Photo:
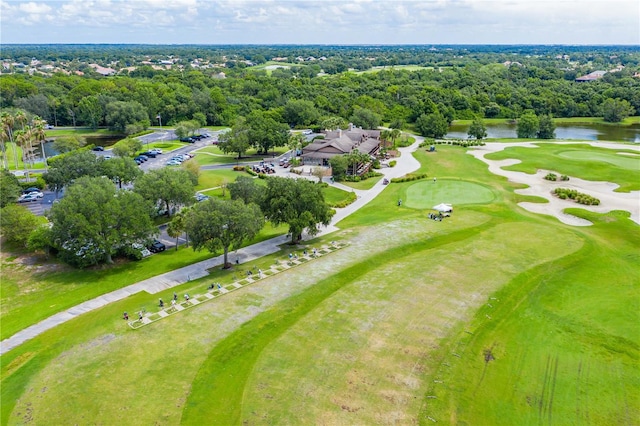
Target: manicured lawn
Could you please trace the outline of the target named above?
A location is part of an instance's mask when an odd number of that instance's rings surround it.
[[[230,128],[227,126],[206,126],[203,128],[213,131],[220,131],[225,130]]]
[[[214,170],[201,170],[199,178],[199,182],[195,189],[199,191],[220,186],[224,183],[230,183],[235,181],[240,176],[251,176],[244,171],[235,171],[231,169],[216,169]]]
[[[377,177],[373,177],[356,182],[345,181],[341,181],[340,183],[355,189],[366,190],[370,189],[384,177],[378,175]]]
[[[538,148],[511,147],[499,152],[487,155],[486,158],[497,160],[513,158],[521,160],[521,163],[505,168],[507,170],[513,170],[533,174],[538,169],[552,170],[558,173],[581,178],[586,180],[612,182],[621,186],[615,190],[621,192],[627,192],[640,189],[640,181],[637,176],[640,169],[640,161],[636,151],[628,150],[624,144],[620,144],[619,152],[633,155],[621,155],[609,149],[593,147],[585,144],[576,144],[558,145],[550,143],[540,143]]]
[[[335,205],[340,203],[345,202],[351,198],[355,199],[355,196],[348,192],[341,189],[330,186],[321,188],[323,193],[326,201],[329,205]]]
[[[79,128],[67,127],[57,127],[57,128],[45,131],[47,137],[75,136],[91,137],[110,136],[114,136],[121,135],[121,132],[114,131],[106,129],[98,129],[94,130],[90,128],[85,128],[77,127]]]
[[[476,183],[455,180],[441,179],[436,182],[432,180],[423,180],[408,186],[405,192],[406,196],[404,203],[407,207],[419,209],[431,209],[435,204],[445,203],[457,206],[467,204],[485,204],[494,200],[495,196],[490,188]]]
[[[59,418],[65,423],[210,424],[446,424],[634,424],[640,409],[638,360],[640,348],[638,296],[640,277],[637,261],[640,250],[640,227],[618,212],[600,215],[573,208],[572,213],[593,220],[595,226],[574,228],[549,217],[528,213],[517,207],[516,186],[487,172],[486,166],[459,147],[438,147],[438,153],[416,152],[422,172],[438,178],[436,185],[458,184],[459,207],[443,223],[426,219],[423,211],[408,207],[407,202],[428,202],[422,186],[435,184],[431,180],[391,184],[372,202],[338,224],[342,230],[309,243],[312,248],[336,239],[349,242],[347,247],[133,332],[123,323],[122,311],[153,310],[159,296],[166,302],[175,293],[201,294],[211,282],[231,283],[251,267],[266,268],[277,260],[284,261],[291,248],[263,259],[152,295],[141,293],[84,315],[29,341],[1,357],[1,424],[46,423]],[[32,299],[41,282],[26,268],[11,272],[11,286],[2,283],[3,310],[23,292],[26,317],[53,303]],[[67,276],[48,284],[63,293],[72,286],[97,287],[112,279],[106,271],[86,271]],[[172,260],[170,250],[157,257],[157,270]],[[597,161],[600,168],[623,170],[611,163]],[[548,150],[545,164],[561,159]],[[477,191],[485,194],[484,204],[474,199]],[[593,160],[575,159],[589,169]],[[395,205],[398,198],[406,200],[402,207]]]
[[[214,154],[207,152],[203,152],[203,150],[195,151],[195,159],[199,165],[204,166],[204,165],[221,164],[234,164],[239,162],[241,160],[237,160],[235,156],[231,155],[219,154]]]

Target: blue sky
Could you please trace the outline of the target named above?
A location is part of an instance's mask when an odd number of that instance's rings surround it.
[[[623,44],[640,45],[640,0],[634,0],[375,0],[328,1],[306,0],[77,0],[0,0],[0,42],[5,43],[140,43],[163,44],[476,44]]]

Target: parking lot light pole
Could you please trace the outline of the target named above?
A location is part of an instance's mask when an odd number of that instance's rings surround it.
[[[160,128],[162,129],[161,114],[160,116],[159,112],[156,118],[158,119]]]

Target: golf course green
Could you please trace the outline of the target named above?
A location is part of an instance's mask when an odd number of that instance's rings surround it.
[[[405,206],[417,209],[430,209],[435,205],[442,203],[452,204],[456,206],[470,204],[485,204],[491,202],[495,197],[490,188],[476,183],[464,181],[443,179],[439,180],[426,180],[415,183],[406,189],[406,197]]]
[[[592,227],[571,227],[552,217],[534,214],[519,207],[517,203],[534,199],[514,192],[521,187],[489,172],[485,164],[466,153],[465,148],[442,145],[436,153],[415,152],[421,172],[438,178],[390,184],[372,201],[337,224],[339,231],[305,243],[308,248],[321,246],[333,240],[348,243],[344,248],[133,331],[121,318],[123,312],[154,306],[158,296],[170,300],[172,293],[202,294],[211,282],[230,283],[249,268],[263,268],[286,259],[292,247],[229,271],[213,271],[211,275],[153,295],[140,293],[75,318],[32,339],[1,356],[1,424],[263,425],[272,424],[414,424],[507,425],[576,424],[591,425],[638,424],[640,413],[640,227],[619,210],[604,215],[573,207],[570,214],[590,220]],[[575,145],[566,159],[567,145],[549,143],[537,148],[508,148],[490,156],[524,160],[515,166],[529,172],[538,168],[552,169],[585,179],[613,176],[628,191],[640,180],[640,170],[628,169],[625,156]],[[38,287],[38,272],[9,267],[15,258],[3,254],[3,269],[15,275],[10,294],[2,286],[2,307],[21,298],[45,309],[45,302],[22,293]],[[58,303],[100,283],[100,275],[94,271],[76,272],[73,293],[61,293]],[[424,211],[441,202],[454,204],[454,213],[440,223],[426,218]],[[191,249],[163,252],[163,264]],[[11,323],[14,329],[31,325],[25,319]],[[48,281],[46,290],[52,294],[55,281]],[[23,301],[19,312],[29,312]]]

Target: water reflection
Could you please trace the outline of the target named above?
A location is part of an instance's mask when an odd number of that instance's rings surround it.
[[[125,137],[126,136],[121,135],[115,136],[109,135],[111,136],[97,137],[85,137],[87,145],[93,145],[98,146],[109,147]],[[53,140],[49,140],[43,143],[45,155],[46,153],[47,158],[52,157],[59,154],[54,148]],[[42,161],[42,147],[39,145],[35,148],[34,153],[36,161]]]
[[[640,143],[640,125],[622,126],[595,124],[583,124],[579,125],[565,124],[558,124],[555,132],[556,139],[577,140],[623,141]],[[486,124],[488,138],[516,138],[516,124]],[[466,139],[467,135],[468,125],[461,125],[453,124],[450,129],[446,137]]]

